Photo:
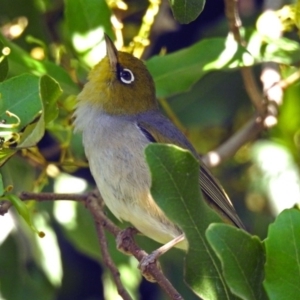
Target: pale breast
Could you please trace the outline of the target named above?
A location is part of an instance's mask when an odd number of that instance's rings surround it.
[[[150,185],[150,175],[143,154],[143,150],[149,141],[141,134],[136,126],[128,121],[105,115],[103,115],[90,126],[89,130],[83,131],[83,140],[85,151],[89,161],[91,171],[107,205],[117,218],[129,221],[127,211],[133,203],[144,197],[148,193]]]
[[[88,111],[89,119],[80,118],[80,114],[77,114],[75,125],[78,129],[83,131],[83,142],[87,158],[88,158],[91,171],[106,205],[118,219],[127,221],[131,223],[140,231],[151,238],[160,242],[165,243],[182,233],[174,224],[170,222],[156,204],[153,199],[150,193],[151,179],[149,170],[144,157],[144,149],[149,141],[135,123],[125,118],[117,117],[93,111]]]

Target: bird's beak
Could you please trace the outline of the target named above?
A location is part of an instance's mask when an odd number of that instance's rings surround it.
[[[107,55],[109,59],[110,64],[113,70],[115,70],[117,65],[118,59],[118,52],[114,44],[111,39],[110,39],[108,35],[104,34],[107,50]]]

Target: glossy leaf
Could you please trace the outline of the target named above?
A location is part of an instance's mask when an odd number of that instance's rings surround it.
[[[31,147],[36,145],[39,140],[43,137],[45,130],[45,124],[43,114],[38,118],[38,121],[34,123],[27,126],[22,134],[21,139],[19,143],[17,148],[26,148]]]
[[[15,126],[6,130],[17,132],[26,127],[25,131],[22,134],[18,147],[27,147],[34,146],[43,137],[45,129],[45,121],[49,122],[57,116],[58,112],[56,105],[56,102],[61,93],[61,89],[56,81],[47,75],[43,76],[39,79],[33,75],[25,74],[20,76],[12,78],[0,84],[0,92],[3,100],[0,113],[0,118],[6,121],[6,125],[12,122],[16,123],[15,119],[7,117],[6,112],[7,111],[16,115],[20,120],[19,126]]]
[[[28,125],[22,135],[21,140],[18,147],[30,147],[36,145],[44,135],[46,123],[48,123],[57,117],[58,113],[58,109],[56,103],[58,99],[62,92],[58,83],[52,78],[46,75],[45,75],[40,78],[39,87],[39,92],[41,107],[42,105],[41,113],[36,122]]]
[[[298,299],[300,292],[300,265],[299,261],[300,253],[300,211],[295,209],[290,209],[288,210],[284,210],[277,218],[274,223],[269,226],[268,237],[265,241],[266,255],[265,276],[266,274],[264,285],[270,299],[275,300],[279,300],[283,299],[288,300]]]
[[[272,61],[285,64],[298,62],[300,55],[300,44],[286,38],[282,38],[275,40],[269,40],[270,44],[266,44],[265,42],[255,31],[249,39],[253,40],[247,49],[237,44],[231,37],[225,38],[213,38],[201,41],[188,48],[163,56],[156,56],[148,60],[146,64],[150,72],[154,78],[158,97],[166,97],[189,90],[193,84],[194,84],[207,73],[213,70],[229,70],[244,66],[250,66],[268,61]]]
[[[35,119],[40,113],[41,109],[41,104],[39,96],[39,78],[33,75],[27,74],[22,74],[21,76],[14,77],[1,83],[0,84],[1,101],[0,110],[0,119],[6,121],[5,125],[6,124],[16,124],[16,119],[11,117],[9,118],[6,114],[6,110],[18,116],[20,120],[20,124],[11,130],[16,132],[20,130]]]
[[[222,263],[224,276],[227,283],[233,293],[243,299],[251,300],[268,299],[262,285],[264,277],[264,271],[265,255],[263,246],[258,237],[252,236],[243,230],[234,227],[226,224],[211,224],[206,231],[206,237]]]
[[[185,24],[189,23],[193,21],[199,16],[203,9],[205,4],[205,0],[169,0],[175,19],[181,23]]]
[[[49,76],[45,75],[40,78],[40,95],[43,102],[44,108],[44,116],[45,122],[46,124],[55,119],[58,115],[58,108],[56,103],[59,97],[62,93],[62,90],[59,85],[58,82]]]
[[[45,127],[43,115],[43,106],[40,98],[39,83],[39,78],[33,75],[28,74],[24,74],[17,77],[12,78],[0,84],[0,92],[2,96],[2,106],[0,112],[0,118],[6,121],[5,125],[12,124],[12,127],[5,130],[15,132],[20,132],[25,126],[26,128],[24,132],[23,131],[18,147],[29,147],[35,145],[41,138],[43,136]],[[16,117],[12,118],[7,116],[7,111],[8,111],[18,117],[20,121],[18,126]]]
[[[65,8],[66,26],[69,38],[75,50],[85,62],[85,63],[91,67],[95,65],[106,53],[106,48],[104,40],[104,32],[113,38],[113,33],[110,19],[111,17],[111,13],[105,0],[79,0],[75,1],[71,0],[65,0]]]
[[[79,0],[75,1],[71,0],[65,0],[65,15],[68,27],[68,30],[72,33],[76,32],[85,34],[99,27],[103,27],[107,34],[112,35],[110,16],[111,14],[106,2],[107,1],[101,0]]]
[[[213,38],[215,39],[203,40],[195,44],[190,47],[165,56],[156,56],[147,61],[147,66],[153,77],[156,85],[157,93],[157,97],[165,97],[188,90],[191,86],[208,72],[214,69],[227,69],[236,67],[240,64],[246,65],[246,61],[243,64],[242,55],[244,51],[241,47],[236,44],[236,48],[226,49],[226,38]],[[249,57],[249,53],[245,55]]]
[[[220,262],[205,237],[205,231],[211,222],[221,222],[219,216],[206,205],[202,198],[199,186],[199,164],[189,151],[184,150],[172,145],[151,144],[145,150],[146,158],[150,168],[152,176],[152,182],[151,193],[157,203],[165,213],[169,219],[180,226],[186,235],[189,245],[189,249],[186,255],[185,278],[186,282],[196,293],[204,299],[235,299],[235,296],[231,294],[223,276]]]

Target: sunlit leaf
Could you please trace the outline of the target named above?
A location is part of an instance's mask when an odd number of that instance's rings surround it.
[[[214,38],[202,40],[187,48],[164,56],[156,56],[148,60],[146,64],[154,79],[158,97],[166,97],[189,90],[194,84],[206,74],[214,70],[230,70],[245,66],[251,66],[265,62],[272,61],[285,64],[294,63],[300,61],[300,44],[287,38],[266,41],[254,31],[249,37],[249,44],[247,49],[238,44],[230,35],[228,38]]]
[[[250,55],[243,48],[233,41],[232,42],[234,47],[226,48],[226,38],[213,38],[215,39],[203,40],[195,44],[190,47],[165,56],[156,56],[147,61],[147,66],[153,77],[156,85],[157,93],[157,97],[165,97],[188,90],[191,86],[208,72],[214,69],[224,69],[235,68],[240,65],[247,65],[247,62],[243,61],[243,52],[248,58]],[[249,63],[249,64],[253,63],[253,59]]]
[[[75,32],[82,33],[86,33],[99,27],[103,27],[103,28],[107,34],[112,35],[113,32],[112,29],[110,18],[111,13],[107,5],[106,1],[102,0],[79,0],[75,1],[71,0],[65,0],[65,13],[66,19],[68,26],[69,31],[73,33]]]
[[[111,12],[105,0],[79,0],[75,1],[71,0],[65,0],[65,15],[68,35],[75,49],[83,58],[88,65],[92,66],[102,58],[106,52],[106,48],[104,40],[104,32],[111,37],[113,37],[112,25],[110,20],[111,16]]]

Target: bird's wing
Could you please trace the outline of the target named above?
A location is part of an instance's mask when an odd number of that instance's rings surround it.
[[[151,142],[174,144],[183,148],[190,150],[196,158],[201,159],[193,147],[186,138],[168,119],[161,115],[161,116],[154,118],[141,118],[137,121],[137,125],[148,140]],[[242,222],[238,216],[230,200],[222,187],[204,164],[201,161],[200,168],[200,174],[199,178],[200,186],[205,198],[210,206],[214,207],[224,218],[230,221],[238,227],[245,228]]]

